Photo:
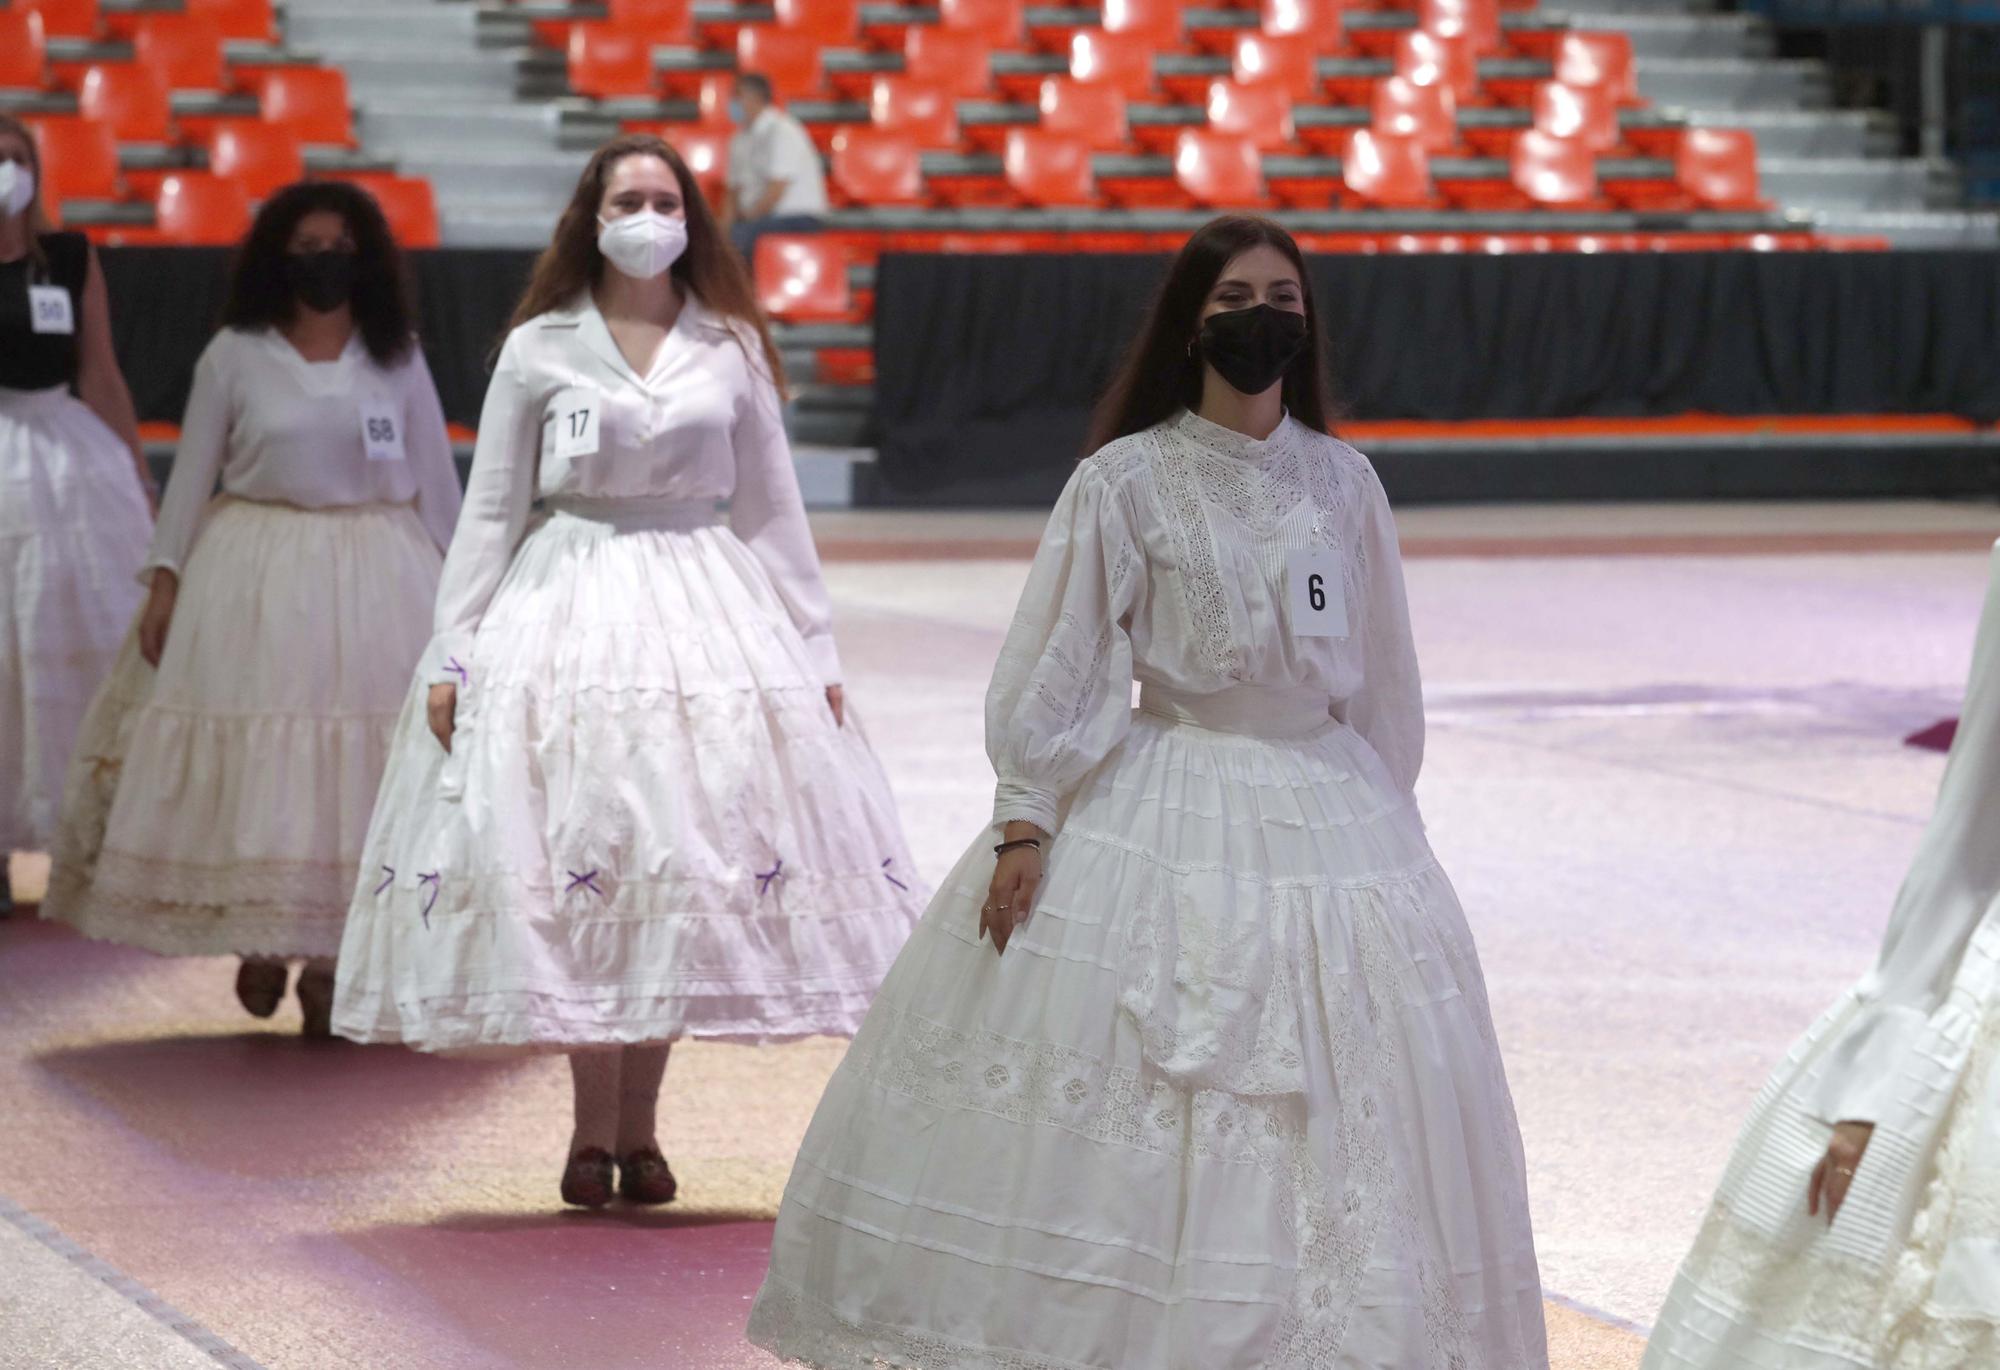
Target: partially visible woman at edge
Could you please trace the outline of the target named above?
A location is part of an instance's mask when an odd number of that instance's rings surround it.
[[[1749,1114],[1692,1250],[1679,1270],[1647,1346],[1644,1370],[1963,1370],[2000,1365],[2000,546],[1995,547],[1962,713],[1932,813],[1893,908],[1877,965],[1812,1025],[1770,1077]]]
[[[1332,436],[1312,284],[1293,238],[1268,220],[1225,216],[1196,233],[1177,258],[1044,536],[987,695],[987,738],[999,781],[993,824],[942,885],[825,1093],[789,1182],[748,1335],[782,1357],[826,1368],[884,1363],[935,1370],[1543,1370],[1548,1361],[1519,1136],[1470,932],[1428,844],[1414,798],[1425,727],[1394,523],[1367,459]]]
[[[487,393],[465,508],[438,593],[434,636],[404,710],[343,943],[335,1030],[359,1041],[397,1041],[423,1050],[544,1049],[570,1053],[575,1123],[560,1189],[569,1204],[667,1203],[679,1187],[656,1138],[656,1108],[671,1041],[683,1036],[754,1043],[852,1032],[924,903],[885,777],[845,700],[831,614],[781,417],[782,370],[747,280],[680,156],[657,137],[618,137],[592,156],[517,309]]]
[[[0,918],[12,911],[6,859],[13,851],[44,850],[54,837],[70,753],[88,702],[111,669],[141,596],[136,578],[150,532],[151,477],[146,469],[133,404],[114,352],[105,282],[93,248],[83,233],[50,232],[43,210],[44,167],[28,127],[0,113],[0,641],[9,645],[0,655]]]
[[[94,936],[168,955],[237,956],[236,998],[253,1016],[270,1017],[285,997],[292,959],[304,961],[296,986],[304,1036],[328,1037],[333,958],[402,692],[426,639],[426,614],[461,497],[441,405],[416,338],[400,253],[381,210],[367,192],[337,181],[288,185],[265,202],[235,257],[222,326],[198,359],[158,528],[144,562],[151,589],[129,645],[85,721],[65,798],[45,913]]]

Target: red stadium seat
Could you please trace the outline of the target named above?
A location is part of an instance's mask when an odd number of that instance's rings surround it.
[[[1189,128],[1178,136],[1174,158],[1175,177],[1180,187],[1200,206],[1216,208],[1258,207],[1267,203],[1260,154],[1250,139]]]
[[[905,74],[912,79],[941,88],[957,99],[976,99],[987,94],[991,86],[991,47],[987,39],[976,31],[928,26],[912,26],[905,35]]]
[[[119,142],[166,142],[170,140],[171,120],[168,89],[160,77],[149,69],[134,64],[98,65],[87,69],[79,93],[79,111],[85,116],[104,123]]]
[[[1532,127],[1517,138],[1511,160],[1511,178],[1515,187],[1537,206],[1568,209],[1585,208],[1599,200],[1595,155],[1581,139],[1559,137]]]
[[[1262,29],[1266,34],[1283,37],[1303,34],[1311,40],[1316,51],[1323,54],[1339,51],[1344,45],[1343,7],[1339,0],[1263,0]]]
[[[1079,82],[1108,85],[1120,91],[1127,99],[1142,101],[1150,98],[1154,89],[1153,47],[1144,38],[1130,34],[1110,34],[1102,30],[1081,30],[1071,38],[1070,75]]]
[[[655,78],[651,40],[642,35],[608,23],[577,23],[571,26],[568,41],[567,64],[569,86],[576,92],[597,99],[651,94]]]
[[[230,120],[216,125],[210,141],[209,170],[215,175],[236,181],[254,201],[264,199],[279,189],[305,177],[305,165],[299,139],[288,125],[255,120]]]
[[[737,37],[737,64],[740,71],[765,76],[781,99],[810,98],[821,90],[823,75],[820,44],[808,34],[768,25],[748,25],[739,30]]]
[[[99,0],[19,0],[15,8],[40,13],[45,37],[95,38],[99,35],[101,24]]]
[[[34,10],[0,8],[0,87],[30,89],[42,88],[47,78],[45,29],[42,16]]]
[[[768,315],[790,323],[845,322],[857,316],[856,304],[848,276],[849,262],[845,246],[837,239],[816,235],[764,235],[756,245],[753,275],[760,304]]]
[[[344,178],[366,191],[376,200],[400,245],[406,248],[419,249],[438,247],[441,239],[440,222],[433,189],[428,179],[380,174],[362,174]]]
[[[1760,194],[1755,136],[1744,130],[1686,129],[1676,161],[1676,178],[1681,187],[1703,206],[1714,209],[1761,210],[1769,207]]]
[[[1619,106],[1634,107],[1644,103],[1639,94],[1631,39],[1623,33],[1594,31],[1571,31],[1563,34],[1558,44],[1553,79],[1571,87],[1607,89]]]
[[[608,19],[610,25],[654,45],[690,44],[695,38],[692,0],[610,0]]]
[[[1014,48],[1021,44],[1024,37],[1023,0],[940,0],[939,11],[942,26],[949,29],[974,32],[993,48]]]
[[[806,34],[823,45],[834,47],[852,47],[860,40],[860,0],[776,0],[775,11],[779,27]]]
[[[955,99],[942,88],[907,77],[879,76],[874,81],[871,92],[870,117],[872,126],[882,131],[905,134],[924,148],[953,149],[959,144],[959,129]]]
[[[49,116],[30,121],[43,171],[44,188],[60,199],[118,199],[122,193],[117,143],[107,125],[82,116]]]
[[[274,69],[264,77],[261,92],[262,115],[266,121],[289,124],[303,143],[352,147],[355,142],[346,76],[337,68],[283,67]]]
[[[1458,134],[1455,97],[1449,87],[1441,85],[1418,85],[1401,76],[1395,76],[1376,83],[1371,120],[1377,132],[1401,138],[1414,138],[1430,154],[1447,153],[1457,146]]]
[[[1307,33],[1274,34],[1253,32],[1243,34],[1237,42],[1233,58],[1233,75],[1235,80],[1246,85],[1275,82],[1287,90],[1294,100],[1308,100],[1315,96],[1320,88],[1317,67],[1319,53],[1316,40]]]
[[[905,136],[861,128],[844,129],[834,138],[830,172],[833,186],[850,201],[864,205],[920,205],[926,203],[918,146]]]
[[[730,115],[730,105],[734,97],[735,74],[731,73],[711,73],[700,78],[696,97],[699,125],[713,128],[730,128],[734,125]]]
[[[1248,138],[1261,152],[1281,151],[1293,145],[1295,135],[1291,97],[1284,87],[1274,82],[1245,85],[1229,80],[1216,80],[1210,84],[1206,106],[1207,124],[1212,131]]]
[[[1033,128],[1015,128],[1008,133],[1003,159],[1007,183],[1025,203],[1040,207],[1086,206],[1096,203],[1090,146],[1084,139]]]
[[[1466,38],[1444,37],[1421,29],[1402,33],[1397,44],[1396,73],[1417,85],[1444,85],[1460,104],[1470,103],[1478,93],[1479,77],[1477,57]]]
[[[704,196],[712,202],[718,201],[725,192],[729,150],[734,130],[699,124],[691,125],[639,120],[625,122],[622,131],[652,134],[667,142],[682,158],[695,178]]]
[[[1610,92],[1602,87],[1574,87],[1551,81],[1537,84],[1533,108],[1534,127],[1556,137],[1577,139],[1599,154],[1607,153],[1621,144],[1621,136],[1618,106]]]
[[[214,23],[224,38],[263,42],[274,41],[278,36],[272,0],[184,0],[184,13],[202,17]]]
[[[1369,128],[1354,133],[1342,163],[1343,180],[1351,196],[1368,205],[1393,208],[1414,208],[1430,206],[1437,201],[1430,174],[1428,154],[1419,139],[1380,133]]]
[[[1129,131],[1126,98],[1121,89],[1111,84],[1079,82],[1068,77],[1048,77],[1042,82],[1038,96],[1042,130],[1050,133],[1083,139],[1093,151],[1122,151],[1128,147]]]
[[[251,220],[250,198],[240,184],[213,174],[174,173],[164,177],[156,201],[156,231],[168,242],[185,245],[229,245],[237,242],[247,233]]]
[[[1157,50],[1178,47],[1182,36],[1184,0],[1102,0],[1102,26],[1105,32],[1136,35],[1143,38]]]
[[[1461,37],[1468,41],[1477,56],[1498,52],[1502,45],[1498,0],[1419,0],[1419,27],[1442,37]]]
[[[222,33],[212,20],[200,15],[150,15],[139,22],[133,43],[137,62],[156,71],[171,89],[220,90],[227,85]]]

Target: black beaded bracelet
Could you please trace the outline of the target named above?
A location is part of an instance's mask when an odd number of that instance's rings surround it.
[[[994,847],[995,856],[1002,855],[1013,850],[1023,848],[1033,848],[1040,852],[1042,845],[1041,840],[1037,838],[1028,838],[1004,842]]]

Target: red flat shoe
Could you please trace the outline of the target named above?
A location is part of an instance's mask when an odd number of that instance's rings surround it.
[[[628,1153],[620,1163],[620,1193],[625,1199],[638,1204],[657,1205],[672,1202],[677,1193],[677,1181],[661,1152],[655,1146]]]
[[[259,961],[245,960],[240,963],[235,986],[236,995],[244,1008],[256,1017],[267,1018],[273,1015],[284,997],[288,975],[288,966],[282,961]]]
[[[570,1157],[561,1182],[561,1195],[565,1203],[584,1208],[602,1208],[610,1202],[614,1194],[613,1182],[614,1160],[610,1153],[600,1148],[591,1147],[578,1152]]]

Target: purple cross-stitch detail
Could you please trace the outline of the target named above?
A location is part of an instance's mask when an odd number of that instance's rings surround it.
[[[597,881],[598,871],[593,869],[583,875],[573,871],[566,871],[569,879],[565,894],[572,893],[581,887],[604,897],[605,893]]]
[[[469,670],[454,656],[448,660],[445,670],[449,673],[455,675],[459,678],[461,685],[469,687]]]
[[[384,873],[384,878],[378,886],[374,889],[373,893],[378,896],[391,887],[396,877],[396,870],[392,867],[382,865],[381,869]]]
[[[908,892],[909,886],[897,878],[890,870],[894,863],[894,857],[884,859],[882,867],[886,879],[897,889]]]
[[[441,872],[436,871],[429,873],[419,873],[419,884],[430,886],[430,892],[422,910],[423,923],[426,929],[430,928],[429,917],[441,891]]]
[[[757,873],[760,896],[768,893],[773,882],[782,877],[783,869],[783,859],[777,859],[770,871]]]

